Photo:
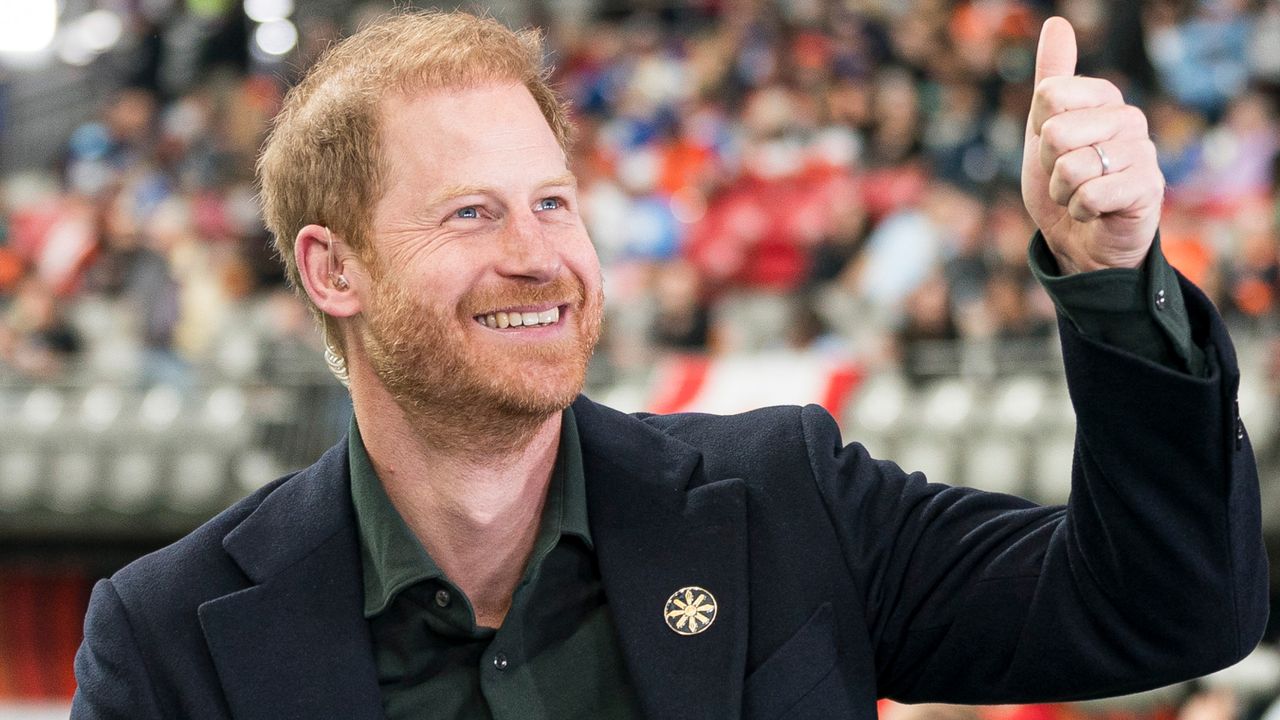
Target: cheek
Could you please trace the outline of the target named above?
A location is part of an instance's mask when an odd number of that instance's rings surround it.
[[[571,261],[574,273],[579,276],[588,288],[596,287],[601,284],[601,268],[597,258],[593,253]]]
[[[390,270],[398,275],[401,284],[418,293],[425,303],[438,306],[455,304],[484,274],[485,260],[478,257],[474,250],[468,251],[465,247],[458,245],[448,250],[435,253],[430,257]]]
[[[601,268],[598,256],[593,245],[584,232],[581,237],[580,242],[576,243],[565,256],[566,263],[574,274],[579,277],[589,290],[597,288],[601,285]]]
[[[399,333],[409,333],[422,322],[442,323],[455,314],[456,298],[450,294],[453,290],[442,287],[443,278],[406,268],[400,270],[393,275],[378,282],[374,295],[374,300],[369,309],[372,314],[378,317],[378,322],[397,324]]]

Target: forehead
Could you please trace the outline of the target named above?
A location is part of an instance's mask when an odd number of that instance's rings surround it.
[[[503,175],[518,177],[522,171],[551,172],[565,170],[565,158],[554,134],[533,97],[523,85],[516,83],[498,83],[473,87],[438,89],[409,94],[397,93],[384,99],[381,110],[381,127],[383,155],[393,175],[402,179],[495,182]]]

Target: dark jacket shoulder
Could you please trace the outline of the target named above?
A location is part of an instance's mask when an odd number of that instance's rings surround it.
[[[225,537],[261,506],[262,502],[286,483],[297,480],[301,473],[295,472],[277,479],[238,501],[172,544],[137,559],[114,574],[110,579],[122,601],[130,611],[158,615],[176,613],[193,614],[200,603],[251,585],[249,579],[223,548]]]

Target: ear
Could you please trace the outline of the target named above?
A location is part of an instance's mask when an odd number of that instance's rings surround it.
[[[367,285],[364,281],[366,277],[359,259],[340,238],[323,226],[311,224],[301,229],[295,239],[294,252],[302,284],[311,300],[325,314],[340,318],[353,316],[362,311],[361,292]],[[337,280],[340,276],[346,279],[345,286]],[[329,252],[333,253],[331,274]],[[330,248],[331,241],[336,247]]]

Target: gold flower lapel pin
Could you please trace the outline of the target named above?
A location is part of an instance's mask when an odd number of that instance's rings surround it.
[[[686,636],[702,633],[713,624],[717,613],[717,604],[713,595],[705,589],[695,586],[680,588],[668,598],[664,610],[664,619],[668,627],[678,634]]]

